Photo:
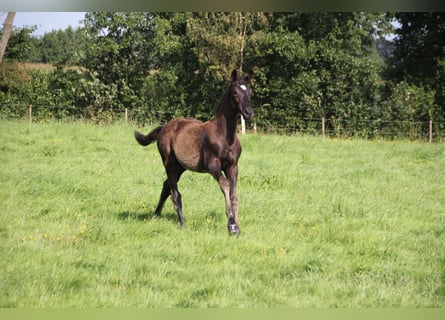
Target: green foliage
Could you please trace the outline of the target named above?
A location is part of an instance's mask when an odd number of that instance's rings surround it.
[[[165,70],[165,69],[160,72],[154,72],[146,77],[144,85],[142,89],[142,94],[147,98],[147,104],[151,119],[157,119],[161,124],[175,117],[179,117],[184,116],[180,107],[184,105],[183,97],[177,88],[177,84],[178,78],[173,70]]]
[[[85,32],[81,27],[75,30],[69,27],[63,31],[61,30],[49,32],[44,34],[41,40],[39,53],[41,54],[41,62],[55,65],[67,66],[65,65],[72,66],[79,65],[85,57],[85,52],[88,44]]]
[[[416,86],[423,87],[423,90],[435,92],[434,102],[434,106],[431,113],[435,119],[445,120],[445,39],[444,35],[445,29],[445,15],[443,12],[435,13],[416,13],[397,13],[396,18],[402,26],[396,30],[396,45],[394,55],[389,61],[389,66],[388,70],[389,76],[399,81],[405,81]]]
[[[16,62],[4,61],[0,66],[0,91],[6,94],[11,93],[15,94],[19,92],[29,78],[29,75],[23,67],[23,66]]]
[[[152,31],[152,26],[150,23],[151,14],[139,13],[110,13],[103,12],[99,13],[87,13],[85,19],[85,27],[90,43],[86,51],[86,57],[83,63],[89,72],[102,83],[107,86],[115,87],[117,92],[116,107],[121,109],[126,107],[133,108],[137,106],[139,102],[138,98],[141,86],[148,71],[152,65],[148,53],[148,41],[151,37]]]
[[[84,106],[87,110],[92,111],[96,111],[106,109],[110,109],[118,105],[118,92],[116,85],[107,85],[102,82],[98,77],[96,73],[92,72],[87,75],[87,77],[82,78],[80,82],[81,88],[79,96],[79,100],[80,104]]]
[[[254,37],[259,28],[263,28],[267,26],[264,20],[263,14],[233,12],[229,13],[221,13],[211,12],[195,14],[187,20],[188,33],[193,44],[193,49],[198,59],[200,67],[200,72],[205,73],[208,78],[212,77],[218,82],[226,82],[228,77],[233,69],[243,68],[242,61],[243,63],[244,46],[247,38]]]
[[[434,91],[427,91],[425,88],[409,84],[405,82],[401,82],[391,89],[392,94],[386,102],[388,108],[387,113],[397,116],[403,121],[420,121],[418,120],[426,121],[431,119],[433,110],[435,96]]]
[[[406,82],[402,81],[388,90],[392,94],[386,98],[382,106],[381,118],[375,123],[380,128],[379,121],[388,121],[384,128],[378,130],[391,131],[397,135],[398,132],[407,132],[410,137],[414,139],[419,139],[419,132],[428,132],[428,120],[434,118],[434,104],[435,92]],[[397,119],[395,122],[393,119]]]
[[[13,31],[9,40],[5,57],[10,60],[28,61],[29,57],[35,57],[35,48],[38,47],[38,40],[30,35],[34,30],[35,32],[36,27],[23,27],[25,28],[16,29]]]
[[[0,167],[0,256],[0,306],[5,307],[148,307],[159,308],[182,307],[395,308],[444,307],[445,207],[445,145],[439,144],[429,145],[404,141],[396,142],[325,139],[310,137],[263,135],[242,135],[243,154],[240,159],[238,188],[242,234],[235,239],[227,234],[223,195],[214,179],[209,174],[185,173],[179,182],[187,228],[181,231],[174,208],[167,202],[160,219],[152,219],[165,174],[156,146],[141,148],[132,137],[133,127],[123,123],[101,126],[79,122],[30,125],[20,121],[1,121],[0,126],[0,148],[2,163]]]
[[[2,66],[0,85],[5,103],[1,106],[4,114],[23,114],[21,106],[31,105],[43,108],[67,109],[63,114],[94,118],[97,114],[123,112],[124,108],[134,112],[134,119],[142,123],[163,122],[178,116],[190,116],[205,120],[213,116],[215,107],[233,69],[255,70],[253,102],[256,110],[255,125],[266,130],[291,127],[295,130],[320,130],[320,120],[309,125],[305,119],[326,119],[327,130],[368,137],[373,137],[384,131],[397,133],[398,127],[390,124],[396,121],[427,121],[431,118],[443,128],[445,119],[443,87],[445,71],[443,52],[443,13],[322,13],[250,13],[232,12],[193,13],[91,12],[86,14],[83,28],[52,31],[39,39],[30,37],[31,28],[15,30],[9,50],[10,61],[37,62],[50,63],[58,68],[49,72],[26,72],[31,78],[21,75],[21,71],[12,64]],[[394,17],[402,26],[396,30],[395,42],[389,48],[384,36],[394,31],[391,22]]]
[[[272,25],[273,30],[282,27],[291,32],[299,32],[307,42],[312,41],[328,41],[331,46],[356,56],[366,56],[374,50],[376,37],[377,39],[392,31],[390,21],[391,15],[383,13],[346,12],[340,13],[321,12],[317,13],[290,13],[276,14],[276,18]]]
[[[277,125],[281,125],[292,118],[301,116],[300,102],[303,94],[297,85],[301,77],[311,80],[309,74],[305,70],[308,65],[309,56],[307,50],[301,37],[298,33],[288,33],[283,30],[279,30],[275,32],[267,32],[259,34],[254,47],[250,49],[255,51],[248,56],[246,63],[249,65],[256,65],[255,72],[255,86],[254,105],[256,106],[258,117],[258,124],[266,126],[272,124]]]
[[[89,107],[88,102],[85,92],[92,92],[92,88],[85,88],[84,76],[81,70],[76,68],[52,68],[48,70],[40,68],[34,69],[26,68],[23,64],[15,63],[11,64],[7,63],[2,65],[3,68],[12,68],[6,70],[4,74],[6,92],[2,93],[2,100],[1,111],[2,117],[9,116],[21,118],[26,115],[28,106],[33,106],[33,114],[36,119],[65,119],[68,117],[79,118],[79,110],[85,110],[81,106]],[[99,100],[105,96],[101,93],[96,96]]]
[[[28,27],[16,28],[12,34],[8,44],[8,48],[6,57],[10,60],[16,60],[29,63],[41,63],[57,65],[79,65],[84,57],[85,51],[88,44],[84,29],[80,28],[74,29],[70,26],[64,30],[54,30],[45,34],[41,37],[35,37],[30,34],[35,31],[36,26]]]
[[[352,124],[351,131],[360,130],[360,125],[357,121],[373,119],[379,111],[377,106],[380,101],[380,89],[379,67],[368,57],[357,57],[333,46],[328,40],[314,41],[310,40],[306,46],[305,39],[296,32],[290,33],[281,28],[263,35],[255,48],[255,60],[261,67],[257,68],[259,75],[256,82],[259,89],[255,91],[255,100],[259,106],[260,124],[285,126],[296,118],[321,118],[345,120]]]

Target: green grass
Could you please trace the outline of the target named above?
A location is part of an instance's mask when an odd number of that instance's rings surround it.
[[[152,219],[164,177],[164,171],[155,144],[142,149],[134,140],[131,125],[119,124],[105,126],[77,123],[32,124],[0,121],[0,307],[100,307],[104,306],[169,307],[445,307],[445,145],[400,141],[324,140],[318,137],[248,135],[241,137],[243,150],[239,165],[240,237],[230,237],[227,231],[223,197],[216,182],[207,174],[185,173],[179,183],[187,229],[181,231],[171,202],[167,202],[160,219]]]

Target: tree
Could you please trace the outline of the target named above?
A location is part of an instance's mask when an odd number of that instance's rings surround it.
[[[391,19],[391,15],[384,13],[344,12],[335,13],[327,12],[321,12],[317,13],[291,13],[277,14],[274,20],[273,28],[283,28],[291,32],[298,32],[304,38],[306,42],[314,41],[329,40],[331,45],[348,52],[350,54],[362,57],[367,56],[375,50],[375,44],[377,39],[382,37],[392,30]]]
[[[357,13],[282,13],[267,17],[270,27],[259,33],[248,62],[259,65],[256,75],[257,89],[253,98],[255,106],[259,106],[258,118],[264,116],[262,125],[292,126],[297,129],[302,126],[297,122],[302,118],[319,118],[323,117],[337,121],[346,120],[357,130],[360,120],[374,118],[378,113],[380,83],[379,66],[375,57],[375,39],[380,33],[379,28],[373,27],[373,21],[377,26],[377,20],[386,20],[380,15],[368,15]]]
[[[193,72],[196,68],[196,60],[188,45],[188,38],[186,29],[187,18],[191,13],[153,13],[151,20],[152,32],[148,54],[152,63],[151,67],[146,76],[141,92],[145,100],[152,119],[155,119],[160,122],[165,122],[174,117],[183,116],[190,116],[194,115],[191,111],[195,105],[187,103],[187,92],[191,92],[196,89],[192,87]]]
[[[250,53],[250,47],[261,30],[267,26],[267,15],[263,13],[249,13],[233,12],[227,13],[218,12],[196,13],[187,18],[187,33],[189,41],[188,45],[196,58],[195,70],[189,70],[197,75],[192,80],[193,89],[189,102],[195,106],[193,112],[203,118],[209,118],[214,110],[209,110],[209,106],[214,106],[218,100],[222,87],[227,85],[228,78],[233,69],[248,70],[255,66],[247,57]]]
[[[247,64],[256,65],[255,69],[256,85],[254,98],[254,103],[257,109],[258,121],[260,125],[265,126],[273,124],[283,125],[291,118],[301,116],[300,104],[302,96],[302,87],[299,83],[299,79],[306,74],[309,56],[303,38],[296,32],[289,32],[281,28],[273,31],[265,31],[257,35],[255,45],[251,43],[248,49],[250,52],[247,58]]]
[[[445,17],[445,13],[441,12],[428,13],[424,12],[420,13],[411,12],[409,13],[396,13],[395,17],[401,26],[396,30],[395,49],[393,56],[388,61],[389,66],[387,76],[389,79],[397,82],[404,81],[415,86],[422,87],[426,90],[417,90],[416,93],[425,93],[428,98],[432,92],[435,96],[435,101],[434,105],[428,114],[441,121],[445,121]],[[416,99],[422,101],[425,99]],[[424,118],[420,120],[429,120]]]
[[[17,93],[23,88],[29,78],[29,73],[16,61],[19,61],[26,56],[28,50],[31,46],[31,40],[30,33],[34,30],[29,28],[22,28],[13,32],[13,20],[15,16],[15,12],[9,12],[5,22],[0,48],[0,92],[4,92],[8,95]],[[8,51],[7,53],[8,59],[3,60],[4,54],[6,50],[6,46],[8,46]]]
[[[40,62],[56,65],[79,65],[85,57],[85,52],[88,44],[84,30],[81,28],[74,29],[70,26],[64,30],[54,30],[43,35],[39,42],[38,50],[40,54]]]
[[[136,12],[130,13],[119,13],[101,12],[99,13],[87,13],[84,22],[89,44],[83,64],[91,75],[91,78],[97,79],[106,86],[116,87],[116,96],[112,105],[101,107],[113,108],[136,107],[140,102],[138,97],[146,75],[153,66],[153,61],[150,56],[149,52],[153,35],[152,14]]]
[[[394,77],[400,80],[406,79],[411,81],[420,82],[434,82],[437,70],[445,56],[444,47],[445,49],[445,13],[412,13],[398,13],[394,16],[400,24],[400,28],[396,29],[396,37],[395,41],[396,47],[393,57],[390,61]]]
[[[5,21],[4,26],[2,37],[0,44],[0,63],[2,62],[6,49],[12,30],[13,21],[15,16],[15,12],[8,12],[7,17]]]
[[[38,38],[31,36],[32,32],[34,32],[36,28],[34,25],[30,27],[14,28],[8,43],[8,59],[23,62],[41,62],[40,45],[40,41]]]

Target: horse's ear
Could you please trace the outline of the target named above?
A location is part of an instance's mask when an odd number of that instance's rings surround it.
[[[247,82],[250,83],[251,83],[251,81],[253,77],[253,70],[250,70],[250,71],[247,76],[246,79]]]
[[[235,68],[232,72],[231,77],[231,82],[233,82],[237,80],[237,71]]]

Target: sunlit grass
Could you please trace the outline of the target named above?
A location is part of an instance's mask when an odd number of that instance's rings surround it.
[[[155,145],[143,148],[136,143],[132,135],[133,127],[127,124],[105,126],[77,123],[32,124],[2,121],[0,125],[0,202],[0,305],[4,307],[24,306],[41,307],[119,306],[156,307],[445,307],[445,145],[402,141],[331,140],[314,137],[249,135],[241,137],[243,150],[239,165],[240,237],[230,237],[227,232],[223,197],[216,182],[209,175],[186,172],[178,185],[182,193],[186,230],[179,228],[176,214],[170,203],[166,203],[162,216],[156,220],[153,216],[165,174]]]

